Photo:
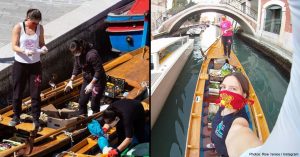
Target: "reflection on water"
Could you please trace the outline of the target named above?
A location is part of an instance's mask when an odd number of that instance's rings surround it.
[[[201,47],[205,51],[214,41],[219,33],[219,29],[215,27],[210,27],[199,37],[194,37],[194,53],[189,58],[167,99],[165,105],[160,114],[152,130],[151,136],[152,138],[151,148],[153,157],[180,157],[184,156],[189,116],[195,87],[202,62],[202,55],[198,51]],[[235,38],[233,45],[233,49],[236,53],[248,76],[258,96],[269,125],[270,131],[273,127],[276,120],[287,88],[288,82],[271,63],[266,60],[258,51],[246,45],[242,42]]]
[[[253,86],[258,97],[267,120],[268,125],[271,131],[274,126],[282,104],[287,88],[288,84],[288,80],[276,69],[274,64],[269,62],[267,58],[266,58],[259,52],[255,49],[250,47],[243,42],[235,38],[233,45],[233,49],[236,53],[248,76]]]

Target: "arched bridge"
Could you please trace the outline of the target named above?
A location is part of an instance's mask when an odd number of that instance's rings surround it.
[[[255,34],[255,32],[257,25],[257,15],[256,11],[253,10],[248,7],[244,6],[242,6],[240,2],[233,0],[229,2],[207,3],[199,3],[176,14],[165,21],[161,24],[157,31],[159,33],[171,33],[179,29],[182,24],[188,19],[188,17],[205,12],[215,12],[223,14],[229,16],[240,24],[244,31],[250,34]]]

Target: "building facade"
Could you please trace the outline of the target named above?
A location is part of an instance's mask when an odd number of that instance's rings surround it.
[[[160,20],[164,20],[162,19],[167,17],[163,17],[168,15],[165,15],[165,14],[167,10],[167,0],[151,0],[151,29],[152,31],[156,29],[162,21],[158,21]]]
[[[270,42],[279,46],[289,51],[292,51],[292,28],[290,10],[287,0],[260,0],[259,2],[258,19],[257,34],[256,32],[257,37],[263,40]]]

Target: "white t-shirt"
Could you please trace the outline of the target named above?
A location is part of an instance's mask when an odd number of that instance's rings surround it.
[[[274,127],[270,135],[266,141],[263,145],[255,148],[249,149],[240,156],[246,157],[253,156],[263,156],[262,152],[263,153],[275,153],[268,156],[300,156],[300,0],[289,0],[289,3],[291,11],[293,31],[293,59],[291,73],[290,81],[278,118]],[[253,154],[257,152],[257,155]]]
[[[39,41],[40,29],[40,25],[37,25],[37,29],[35,33],[36,34],[30,35],[26,34],[24,30],[23,22],[20,22],[21,29],[19,43],[20,41],[20,48],[24,50],[26,49],[33,50],[39,49]],[[15,60],[21,63],[23,63],[30,64],[35,63],[40,61],[40,53],[35,53],[31,56],[28,56],[22,53],[15,52]]]

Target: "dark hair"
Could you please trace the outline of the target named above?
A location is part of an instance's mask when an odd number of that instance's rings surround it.
[[[234,72],[224,77],[223,81],[229,76],[233,76],[238,80],[241,85],[243,92],[246,93],[246,98],[250,97],[249,96],[249,83],[247,78],[240,72]]]
[[[89,51],[92,47],[92,44],[91,44],[84,40],[80,39],[73,39],[69,45],[69,50],[74,51],[82,49],[82,52],[85,53]]]
[[[115,111],[111,108],[107,108],[103,113],[102,119],[103,118],[104,119],[108,119],[109,123],[113,121],[116,117],[117,115]]]
[[[42,15],[40,11],[41,10],[35,9],[28,9],[26,16],[26,20],[27,18],[41,21],[42,19]]]

